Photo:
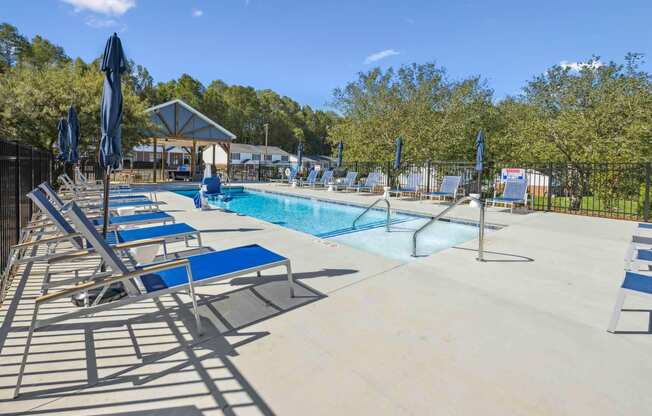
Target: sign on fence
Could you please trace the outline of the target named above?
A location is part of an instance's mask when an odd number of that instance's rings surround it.
[[[516,180],[521,180],[525,179],[525,169],[517,168],[503,168],[501,171],[501,181]]]

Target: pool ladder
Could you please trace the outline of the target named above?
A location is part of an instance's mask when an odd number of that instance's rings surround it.
[[[389,232],[390,230],[390,210],[391,208],[389,200],[385,198],[380,198],[374,202],[370,205],[354,220],[352,224],[352,228],[355,229],[356,227],[356,223],[375,206],[380,202],[383,201],[385,202],[387,206],[386,227],[386,231]]]
[[[484,249],[485,210],[485,204],[483,200],[471,196],[467,196],[459,199],[440,213],[433,217],[425,224],[414,232],[412,238],[412,256],[416,258],[417,242],[417,237],[422,231],[461,204],[465,202],[472,201],[478,202],[480,206],[479,223],[479,233],[478,254],[477,261],[484,261],[483,255]]]

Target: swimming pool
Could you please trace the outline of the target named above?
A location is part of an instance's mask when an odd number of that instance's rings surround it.
[[[208,202],[214,206],[319,237],[328,239],[388,257],[405,261],[411,259],[411,234],[428,220],[424,217],[397,212],[391,212],[391,233],[385,233],[386,211],[379,209],[370,211],[358,224],[356,229],[351,228],[353,221],[365,208],[360,206],[248,189],[241,187],[223,188],[228,201],[212,199]],[[477,237],[478,228],[471,225],[444,221],[440,221],[419,235],[419,255],[427,255]],[[198,190],[176,190],[173,192],[192,198]]]

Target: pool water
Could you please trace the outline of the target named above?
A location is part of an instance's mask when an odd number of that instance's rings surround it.
[[[392,212],[390,232],[385,229],[386,211],[381,209],[369,211],[353,230],[352,224],[356,217],[364,211],[363,207],[349,205],[320,200],[245,189],[241,187],[224,188],[225,199],[209,199],[210,205],[323,238],[395,259],[405,261],[411,260],[411,250],[412,232],[425,223],[427,218],[401,213]],[[478,237],[478,228],[470,225],[441,221],[419,234],[418,255],[427,255]],[[177,190],[176,193],[192,198],[198,190]]]

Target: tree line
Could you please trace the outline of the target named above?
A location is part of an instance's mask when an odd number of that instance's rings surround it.
[[[306,154],[322,154],[330,152],[328,131],[340,117],[336,113],[316,110],[268,89],[258,90],[248,86],[228,85],[219,79],[206,86],[186,73],[168,82],[155,83],[146,68],[129,60],[128,71],[123,77],[124,112],[122,125],[123,147],[127,149],[148,139],[151,126],[144,110],[153,105],[177,98],[181,99],[235,134],[238,143],[261,144],[265,139],[264,124],[269,126],[269,145],[278,146],[293,153],[301,140]],[[23,141],[42,148],[53,149],[56,142],[58,119],[65,115],[68,107],[73,104],[78,112],[81,128],[80,146],[83,151],[92,152],[99,141],[100,110],[103,76],[99,69],[100,56],[91,62],[70,58],[62,48],[39,36],[29,40],[10,24],[4,23],[0,25],[0,138]]]

